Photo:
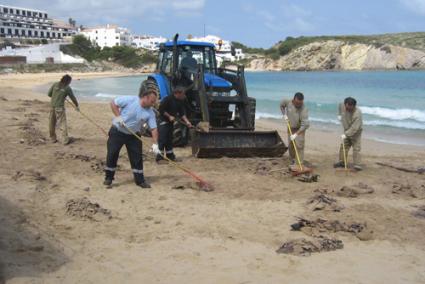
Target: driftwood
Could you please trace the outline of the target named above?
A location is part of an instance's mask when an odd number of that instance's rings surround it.
[[[421,174],[425,173],[425,168],[420,168],[416,169],[416,170],[394,165],[380,162],[378,162],[375,164],[382,166],[388,167],[399,170],[405,172],[412,173],[416,173]]]

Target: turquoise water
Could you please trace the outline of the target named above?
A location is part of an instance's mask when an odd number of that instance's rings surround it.
[[[372,71],[368,72],[246,72],[248,95],[257,98],[257,118],[271,118],[280,119],[279,101],[283,98],[291,98],[295,92],[302,92],[305,96],[305,102],[309,109],[310,118],[313,124],[322,127],[335,126],[339,124],[336,115],[338,103],[342,102],[345,97],[351,96],[356,99],[364,115],[364,123],[367,131],[373,139],[401,143],[425,145],[425,71],[407,71],[399,72]],[[107,100],[120,95],[136,95],[140,84],[146,76],[133,77],[110,78],[76,81],[72,82],[72,86],[78,96],[99,100]]]

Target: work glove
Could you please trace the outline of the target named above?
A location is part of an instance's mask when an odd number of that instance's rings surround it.
[[[289,119],[287,115],[285,114],[284,113],[283,117],[285,121],[288,121]]]
[[[341,137],[342,140],[344,140],[348,137],[344,134],[342,134]]]
[[[338,115],[338,119],[340,122],[342,118],[341,115]]]
[[[157,155],[161,153],[160,148],[159,150],[158,144],[152,144],[152,145],[151,149],[153,153]]]
[[[292,134],[290,137],[290,140],[293,141],[297,138],[298,134],[294,133],[296,134]]]
[[[122,127],[126,126],[125,125],[125,123],[122,117],[120,116],[116,116],[113,120],[113,122],[117,124]]]

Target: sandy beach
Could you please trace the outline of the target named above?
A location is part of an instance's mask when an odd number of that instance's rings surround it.
[[[356,173],[337,171],[333,168],[339,146],[338,130],[323,131],[313,125],[307,134],[306,159],[314,165],[316,174],[320,175],[318,182],[304,183],[287,173],[288,153],[281,158],[213,159],[197,159],[191,156],[191,148],[178,148],[175,153],[183,159],[182,165],[192,169],[215,187],[213,192],[200,191],[189,176],[168,165],[157,165],[148,153],[144,165],[147,179],[153,186],[149,191],[134,186],[126,151],[121,152],[115,186],[106,190],[102,184],[106,147],[106,136],[72,108],[67,109],[69,131],[75,142],[67,146],[48,143],[48,96],[35,91],[35,87],[58,80],[62,74],[1,74],[0,84],[0,283],[391,283],[425,283],[425,174],[413,172],[425,166],[425,147],[389,144],[364,139],[362,146],[364,171]],[[112,115],[107,103],[81,102],[81,111],[109,130]],[[257,130],[277,129],[285,142],[287,136],[283,124],[268,120],[258,120]],[[72,74],[73,79],[132,75],[117,73]],[[290,225],[299,222],[301,229],[293,230]],[[282,250],[290,254],[275,252],[286,243]],[[151,143],[147,138],[144,149]]]

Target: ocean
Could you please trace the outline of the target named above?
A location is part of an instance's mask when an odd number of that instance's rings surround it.
[[[279,105],[282,98],[292,98],[295,92],[302,92],[305,96],[305,102],[308,108],[312,126],[321,129],[331,129],[340,128],[337,118],[337,106],[348,96],[354,97],[363,113],[364,126],[366,137],[378,141],[400,144],[408,144],[425,146],[425,71],[364,71],[360,72],[246,72],[248,95],[257,98],[257,118],[281,119]],[[73,81],[72,86],[77,96],[92,100],[110,100],[116,96],[137,94],[140,84],[147,76],[136,76],[134,77],[108,78]]]

